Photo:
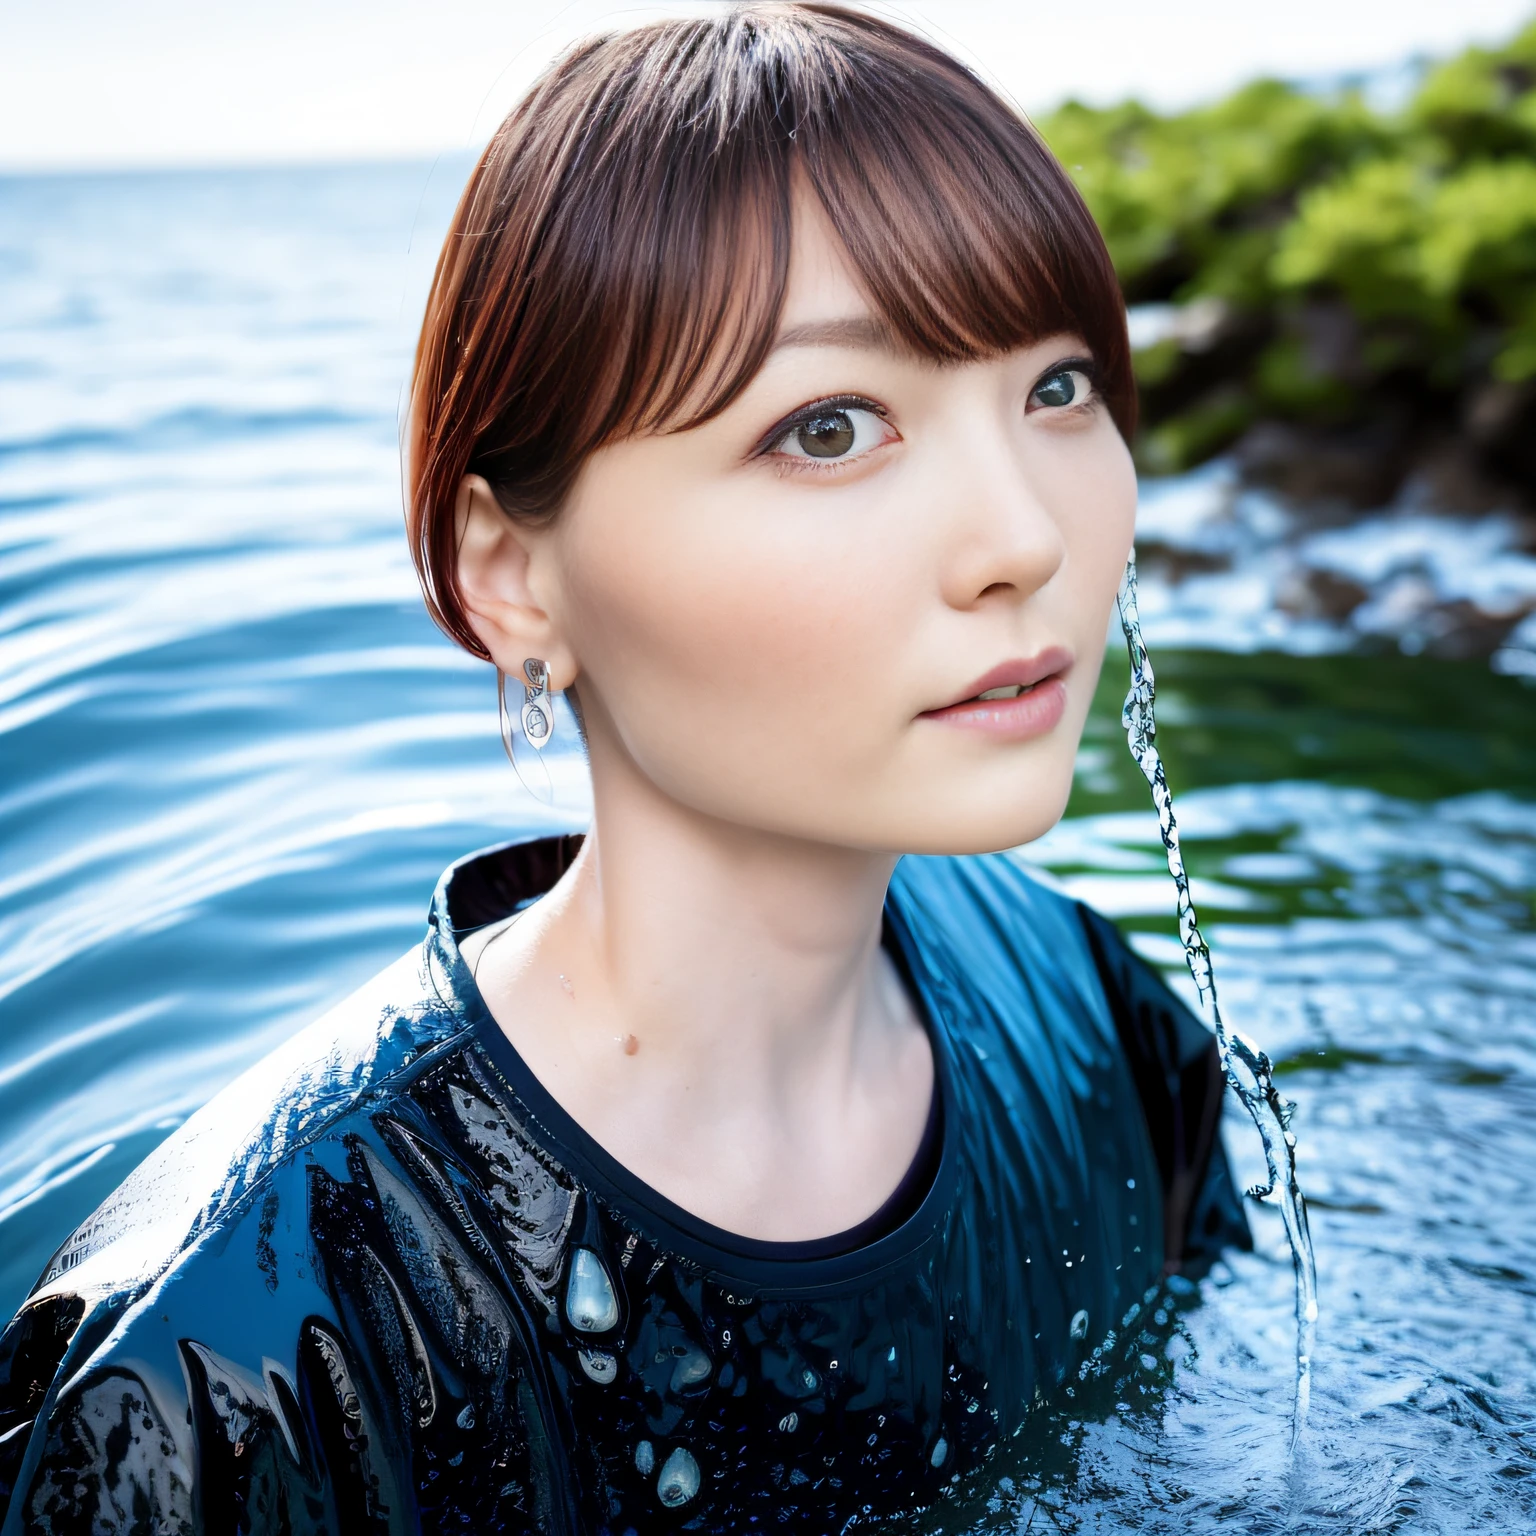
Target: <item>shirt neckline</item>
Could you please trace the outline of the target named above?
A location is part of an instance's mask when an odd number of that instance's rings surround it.
[[[934,1067],[934,1093],[924,1144],[896,1190],[877,1212],[848,1230],[818,1239],[783,1242],[753,1239],[716,1226],[694,1215],[642,1180],[597,1142],[543,1085],[493,1017],[458,946],[459,936],[504,918],[549,890],[574,857],[582,839],[579,835],[510,842],[471,854],[446,870],[434,895],[429,941],[435,948],[453,998],[486,1056],[533,1121],[547,1149],[581,1183],[656,1241],[706,1270],[749,1283],[800,1291],[871,1274],[907,1258],[934,1234],[952,1207],[959,1162],[958,1127],[951,1074],[950,1042],[940,1009],[922,982],[927,968],[914,963],[916,944],[892,891],[885,905],[885,942],[907,985],[929,1039]],[[931,1173],[921,1199],[909,1187],[926,1163]],[[892,1206],[909,1205],[907,1218],[896,1221]]]

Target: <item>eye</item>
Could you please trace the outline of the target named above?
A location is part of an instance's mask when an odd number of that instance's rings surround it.
[[[808,409],[784,428],[771,443],[769,453],[782,458],[825,462],[846,461],[894,439],[896,433],[873,407],[835,402],[823,402]]]
[[[1030,396],[1030,407],[1058,409],[1071,406],[1082,406],[1092,399],[1094,391],[1092,376],[1081,363],[1069,363],[1057,367],[1050,372],[1035,386]]]

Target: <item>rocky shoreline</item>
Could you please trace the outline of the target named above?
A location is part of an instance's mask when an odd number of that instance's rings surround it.
[[[1105,234],[1128,301],[1143,414],[1136,455],[1144,474],[1179,475],[1220,457],[1243,486],[1269,493],[1319,525],[1394,508],[1468,517],[1502,516],[1513,554],[1536,551],[1536,23],[1501,48],[1472,50],[1423,70],[1410,96],[1386,107],[1359,88],[1312,89],[1276,81],[1256,81],[1225,100],[1183,113],[1159,114],[1135,102],[1100,109],[1069,102],[1038,125],[1078,183]],[[1318,579],[1302,601],[1335,610],[1356,597]]]
[[[1136,544],[1142,579],[1142,612],[1155,644],[1233,649],[1280,649],[1304,654],[1385,647],[1453,659],[1486,658],[1495,671],[1536,682],[1536,557],[1529,519],[1507,510],[1443,511],[1412,479],[1388,506],[1364,512],[1337,497],[1292,498],[1252,483],[1239,459],[1230,455],[1180,476],[1143,478]]]

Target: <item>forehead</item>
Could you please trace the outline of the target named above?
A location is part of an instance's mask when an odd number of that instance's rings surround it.
[[[846,319],[874,320],[874,308],[856,274],[847,251],[818,200],[808,188],[797,187],[791,203],[790,255],[783,306],[779,317],[778,336],[781,340],[792,332],[818,322]]]

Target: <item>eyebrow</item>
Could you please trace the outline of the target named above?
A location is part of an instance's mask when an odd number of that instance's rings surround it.
[[[896,352],[904,349],[892,329],[885,321],[874,317],[864,316],[808,322],[787,328],[774,340],[773,351],[794,347],[841,347]]]

